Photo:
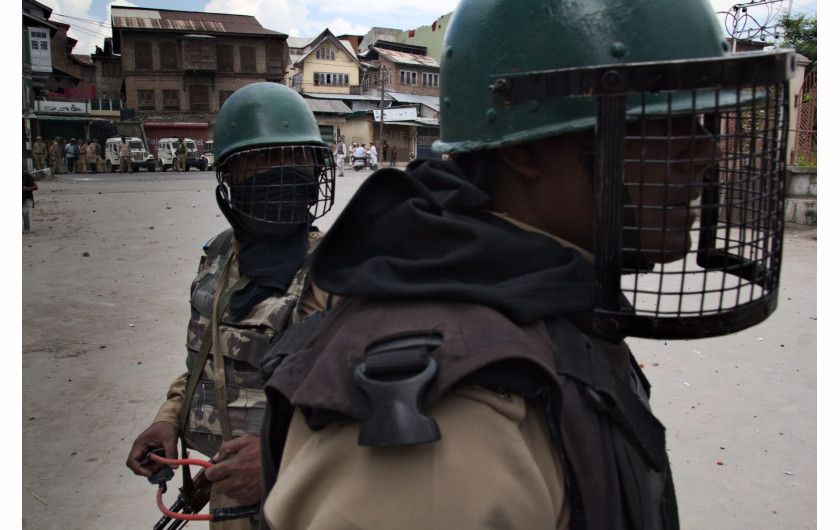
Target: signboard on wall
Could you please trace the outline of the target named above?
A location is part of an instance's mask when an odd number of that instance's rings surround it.
[[[384,109],[384,122],[393,121],[412,120],[417,118],[417,111],[416,107],[400,107],[394,108]],[[380,121],[380,115],[383,111],[378,109],[373,111],[375,121]]]
[[[85,114],[89,113],[89,102],[71,102],[59,100],[36,100],[36,111],[67,114]]]

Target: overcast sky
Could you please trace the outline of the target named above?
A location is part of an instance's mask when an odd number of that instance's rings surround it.
[[[327,27],[335,34],[365,34],[372,26],[386,27],[406,30],[430,24],[455,8],[458,0],[387,0],[379,2],[368,0],[320,0],[316,2],[303,0],[181,0],[176,3],[159,0],[110,1],[104,0],[37,0],[53,9],[52,19],[71,25],[70,36],[78,40],[74,54],[93,54],[95,45],[102,46],[103,37],[110,37],[110,5],[155,8],[173,8],[180,10],[253,15],[266,28],[298,37],[314,37]],[[769,20],[780,11],[785,11],[792,5],[794,13],[800,12],[809,15],[816,15],[817,0],[783,0],[771,6],[750,7],[748,13],[759,21]],[[735,3],[731,0],[708,0],[715,11],[728,11]],[[741,0],[742,4],[751,0]]]

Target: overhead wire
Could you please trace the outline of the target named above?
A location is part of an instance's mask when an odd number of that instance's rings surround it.
[[[111,24],[106,22],[98,21],[56,13],[51,14],[55,16],[79,22],[80,23],[68,24],[70,27],[67,32],[72,31],[80,35],[97,38],[105,38],[109,37],[108,31],[111,30]],[[95,29],[90,29],[83,26],[85,24],[95,26]]]
[[[107,28],[111,28],[111,24],[107,22],[87,19],[66,15],[59,13],[53,13],[52,16],[59,16],[70,19],[103,27]]]

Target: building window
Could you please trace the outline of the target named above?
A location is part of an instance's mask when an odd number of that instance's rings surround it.
[[[240,48],[240,71],[245,72],[256,72],[256,51],[255,47],[249,46],[244,46]]]
[[[217,56],[218,72],[234,72],[233,50],[232,46],[228,45],[219,45],[217,48]]]
[[[205,85],[192,85],[189,87],[190,105],[190,111],[209,111],[209,88]]]
[[[160,66],[161,70],[173,70],[177,69],[177,48],[175,43],[169,42],[159,42]]]
[[[417,73],[410,71],[404,71],[400,70],[400,84],[412,85],[417,86]]]
[[[268,73],[277,74],[282,74],[285,72],[284,49],[284,42],[277,40],[269,40],[267,47],[267,67]]]
[[[102,61],[102,77],[122,77],[121,72],[121,66],[119,62],[115,61]]]
[[[47,32],[29,29],[29,38],[31,43],[30,60],[32,67],[39,71],[48,71],[52,69],[51,55],[49,49],[49,38]]]
[[[315,86],[349,86],[349,74],[341,74],[331,73],[315,72],[313,80]]]
[[[155,94],[154,90],[137,90],[138,102],[138,108],[142,110],[155,110]]]
[[[426,73],[422,73],[422,85],[425,87],[437,87],[438,85],[439,78],[438,74]]]
[[[225,102],[233,93],[233,91],[220,91],[218,92],[219,102],[219,107],[221,110],[221,108]]]
[[[185,66],[187,69],[202,70],[211,70],[215,69],[215,62],[216,56],[214,44],[205,40],[188,40],[186,44],[186,54]]]
[[[316,58],[318,59],[331,60],[335,60],[335,53],[329,46],[324,46],[316,50]]]
[[[86,67],[82,69],[82,80],[85,82],[94,83],[96,82],[95,69],[94,67]]]
[[[163,102],[163,110],[180,110],[180,90],[162,90]]]
[[[139,42],[134,45],[135,61],[135,70],[152,70],[152,55],[151,44],[148,42]]]

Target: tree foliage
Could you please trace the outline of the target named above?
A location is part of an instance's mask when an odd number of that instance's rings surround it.
[[[780,47],[792,48],[812,61],[807,68],[808,72],[815,67],[817,62],[817,21],[816,17],[807,17],[803,14],[791,16],[786,15],[781,19],[781,24],[785,31],[785,35],[784,40],[780,43]]]

